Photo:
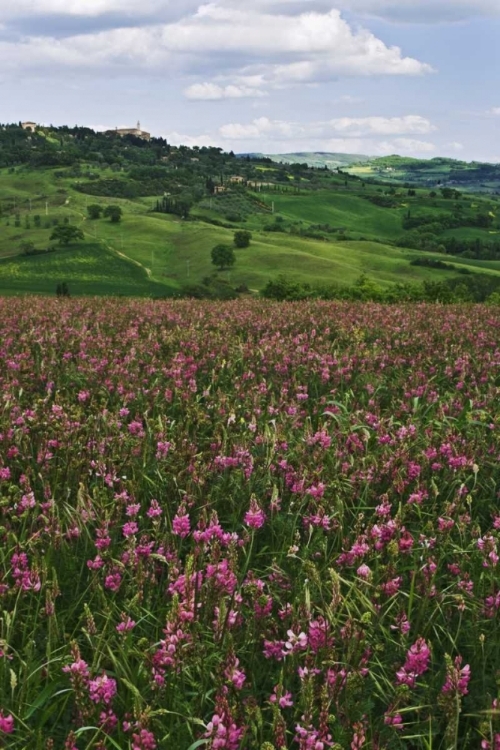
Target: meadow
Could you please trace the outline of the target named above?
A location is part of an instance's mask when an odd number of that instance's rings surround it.
[[[0,746],[12,750],[168,750],[284,750],[404,750],[498,750],[500,745],[498,617],[500,608],[499,565],[499,458],[500,314],[497,307],[351,304],[314,302],[276,304],[253,300],[228,302],[32,298],[0,300],[0,381],[2,389],[0,479]]]

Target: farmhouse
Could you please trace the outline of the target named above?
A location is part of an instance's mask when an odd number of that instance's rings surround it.
[[[234,183],[238,183],[240,184],[245,182],[245,178],[241,176],[235,175],[236,176],[232,176],[229,178],[229,182]]]
[[[214,194],[218,194],[226,192],[226,187],[221,185],[215,185],[214,188]]]

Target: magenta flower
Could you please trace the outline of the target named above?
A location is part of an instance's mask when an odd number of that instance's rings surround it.
[[[122,620],[116,627],[116,631],[121,633],[125,633],[130,631],[136,626],[136,622],[132,620],[129,616],[122,615]]]
[[[286,708],[294,706],[293,698],[292,694],[288,691],[283,692],[283,687],[279,685],[276,685],[272,694],[269,699],[272,704],[278,703],[279,707],[283,709]]]
[[[0,709],[0,733],[9,734],[13,733],[14,729],[14,717],[9,714],[4,714]]]
[[[156,499],[152,499],[150,507],[147,512],[147,516],[150,518],[153,518],[161,516],[163,511],[159,505],[158,501]]]
[[[384,724],[388,726],[392,726],[394,729],[401,730],[404,728],[403,719],[400,713],[396,713],[394,714],[390,713],[386,713],[384,717]]]
[[[131,521],[124,524],[122,528],[123,536],[128,537],[134,535],[138,530],[138,524],[135,522]]]
[[[454,664],[450,664],[447,670],[445,683],[442,688],[442,692],[446,694],[451,693],[457,694],[462,696],[468,694],[468,685],[471,675],[470,665],[467,664],[463,667],[461,667],[462,661],[462,656],[457,656],[454,661]]]
[[[184,508],[180,508],[177,513],[172,522],[173,533],[182,538],[184,538],[188,536],[190,532],[191,528],[189,516],[186,512]]]
[[[89,695],[91,700],[96,703],[102,703],[109,705],[116,694],[117,690],[117,685],[114,679],[105,674],[102,674],[95,679],[89,681]]]
[[[372,572],[369,566],[365,564],[360,565],[357,570],[357,575],[361,578],[367,580],[370,578]]]
[[[152,732],[142,727],[140,730],[132,735],[132,750],[155,750],[157,746],[155,738]]]
[[[266,518],[264,511],[260,507],[257,502],[255,498],[252,498],[250,502],[250,507],[244,517],[244,521],[250,528],[259,529],[264,525]]]
[[[427,671],[429,667],[430,655],[430,649],[423,638],[419,638],[410,648],[407,653],[407,657],[404,666],[396,672],[397,680],[397,684],[405,684],[412,688],[416,687],[416,678]]]

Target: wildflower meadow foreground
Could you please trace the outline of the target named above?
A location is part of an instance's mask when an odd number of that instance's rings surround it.
[[[277,305],[255,301],[228,303],[30,299],[0,301],[0,747],[12,750],[196,750],[314,750],[500,748],[499,409],[500,371],[500,312],[497,307],[384,306],[310,302]]]

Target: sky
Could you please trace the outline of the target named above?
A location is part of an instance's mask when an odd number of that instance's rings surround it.
[[[175,144],[219,146],[228,151],[274,153],[323,151],[374,155],[398,154],[419,157],[449,156],[462,159],[500,162],[500,44],[500,0],[229,0],[15,0],[0,0],[0,123],[28,120],[53,125],[83,125],[99,129],[134,127],[139,119],[142,128]]]

